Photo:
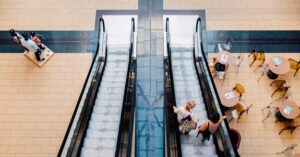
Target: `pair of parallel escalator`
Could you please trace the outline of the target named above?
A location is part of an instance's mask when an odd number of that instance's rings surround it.
[[[134,75],[136,68],[134,52],[135,38],[135,18],[128,18],[124,25],[128,25],[128,31],[119,30],[119,25],[108,27],[107,32],[105,29],[104,20],[100,19],[98,43],[96,54],[84,87],[74,113],[58,156],[81,156],[86,157],[132,156],[131,149],[134,124],[135,88],[135,79]],[[196,101],[197,105],[193,111],[198,115],[201,123],[207,120],[207,109],[206,102],[203,98],[203,85],[199,79],[199,73],[195,61],[195,55],[194,34],[187,33],[183,36],[180,34],[178,39],[169,39],[165,46],[168,47],[168,59],[166,59],[167,72],[172,76],[167,76],[170,82],[165,82],[166,103],[171,102],[165,106],[166,110],[165,124],[166,134],[165,139],[168,145],[165,149],[165,156],[210,156],[208,157],[220,156],[219,151],[227,152],[226,149],[221,150],[217,144],[221,138],[215,138],[203,143],[196,136],[196,132],[191,132],[190,135],[179,135],[177,131],[176,118],[171,110],[170,103],[175,104],[185,104],[187,100],[192,99]],[[226,156],[234,156],[234,153],[222,153]],[[192,42],[187,44],[185,38],[189,38]],[[176,37],[176,34],[171,31],[172,37]],[[110,21],[117,21],[114,17]]]

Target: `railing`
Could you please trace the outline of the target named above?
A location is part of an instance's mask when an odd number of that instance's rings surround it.
[[[98,31],[98,39],[97,37],[98,42],[96,52],[94,56],[92,64],[90,68],[82,90],[79,98],[73,113],[67,130],[61,146],[57,156],[77,156],[78,154],[82,139],[85,132],[85,127],[87,124],[94,100],[96,92],[99,86],[98,86],[101,81],[102,75],[105,67],[106,57],[105,58],[106,52],[106,39],[104,19],[100,18],[99,23],[100,25]],[[102,54],[99,57],[100,52]]]
[[[131,20],[131,36],[129,54],[129,61],[127,75],[126,83],[124,91],[123,107],[122,108],[119,131],[118,136],[118,140],[116,149],[115,156],[120,157],[129,157],[131,156],[132,134],[134,120],[135,100],[135,82],[136,64],[134,59],[133,53],[135,50],[134,44],[135,42],[135,21],[133,17]]]
[[[171,157],[178,157],[182,156],[181,150],[180,135],[178,128],[177,117],[173,110],[173,105],[177,106],[176,105],[176,102],[174,88],[173,76],[171,58],[170,36],[169,29],[169,18],[167,18],[166,21],[165,36],[166,34],[165,40],[166,38],[165,44],[166,48],[165,51],[167,51],[165,55],[167,55],[165,59],[164,65],[165,83],[165,89],[164,87],[165,96],[164,115],[165,115],[164,119],[165,123],[165,141],[166,145],[165,148],[165,152],[166,156]]]
[[[198,17],[196,25],[195,44],[195,49],[194,54],[195,64],[202,90],[204,94],[203,93],[204,101],[205,101],[207,105],[206,106],[208,113],[209,114],[213,114],[211,113],[217,112],[221,115],[225,115],[224,114],[220,107],[221,107],[221,103],[211,74],[209,69],[207,60],[206,60],[203,48],[201,33],[201,19],[199,18]],[[223,121],[225,122],[221,124],[219,128],[215,133],[215,137],[216,141],[215,141],[217,148],[219,156],[229,157],[233,157],[238,156],[237,150],[233,148],[230,139],[229,130],[229,126],[227,121]]]

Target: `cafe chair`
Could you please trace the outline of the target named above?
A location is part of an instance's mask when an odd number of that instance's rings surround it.
[[[260,63],[256,69],[253,71],[255,71],[262,66],[265,62],[265,55],[264,51],[260,50],[262,51],[256,53],[256,60],[254,61],[260,61]]]
[[[284,80],[277,80],[273,81],[270,85],[270,87],[273,87],[275,89],[273,93],[272,92],[271,97],[273,97],[276,92],[283,92],[282,98],[283,97],[284,97],[286,93],[291,86],[286,86],[286,81]]]
[[[237,124],[238,123],[240,119],[245,113],[248,114],[249,109],[254,105],[252,104],[248,106],[246,104],[244,101],[241,101],[234,106],[234,110],[232,111],[231,112],[232,119],[230,121],[233,119],[237,120]]]
[[[245,89],[244,86],[239,83],[236,83],[232,90],[237,92],[238,93],[239,93],[240,100],[241,98],[243,93],[245,93]]]
[[[265,55],[264,51],[261,50],[258,52],[257,53],[255,49],[253,50],[252,51],[248,56],[249,58],[251,56],[252,57],[252,61],[249,66],[250,68],[252,66],[254,62],[259,61],[261,61],[260,65],[264,64],[265,60]]]
[[[276,155],[285,154],[291,157],[295,156],[299,156],[300,154],[299,153],[295,153],[297,152],[293,149],[297,146],[299,146],[297,144],[293,144],[289,146],[284,150],[280,152],[277,152]]]
[[[255,47],[250,53],[248,56],[248,57],[253,56],[257,51]]]
[[[227,65],[222,64],[218,62],[215,64],[215,66],[213,76],[214,79],[217,75],[217,79],[218,77],[221,81],[222,79],[222,83],[221,85],[223,86],[226,76],[226,73],[225,72],[227,71],[228,67]]]
[[[262,113],[263,111],[264,115],[266,115],[264,119],[261,121],[264,121],[269,118],[272,114],[272,108],[274,112],[274,113],[279,110],[278,104],[277,106],[272,106],[274,107],[270,106],[274,103],[279,102],[277,101],[282,101],[287,100],[290,95],[285,95],[284,97],[280,97],[275,100],[272,101],[268,103],[268,105],[266,107],[262,108]]]
[[[237,68],[236,72],[238,72],[240,66],[243,60],[243,56],[241,54],[237,56],[230,64],[230,65],[237,66]]]
[[[229,133],[231,142],[233,147],[236,149],[238,149],[240,145],[241,140],[241,136],[239,132],[236,130],[232,128],[231,127]]]
[[[262,120],[262,122],[269,118],[272,114],[272,110],[273,108],[274,112],[280,109],[277,107],[271,107],[270,104],[268,105],[262,109],[263,114],[266,115]]]
[[[261,78],[265,75],[267,75],[267,73],[269,69],[268,64],[263,64],[258,67],[261,69],[261,75],[258,79],[257,82],[259,82]],[[256,68],[255,71],[257,70]]]
[[[295,77],[300,68],[300,61],[297,61],[291,58],[289,58],[288,61],[290,64],[290,69],[291,69],[295,70],[294,77]]]
[[[215,70],[215,65],[217,62],[217,60],[214,56],[212,59],[212,62],[210,62],[209,67],[211,71],[212,74],[214,74]]]

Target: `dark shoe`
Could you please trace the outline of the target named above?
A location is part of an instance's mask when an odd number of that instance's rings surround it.
[[[40,61],[44,61],[46,59],[44,58],[39,59],[41,60],[37,60]]]

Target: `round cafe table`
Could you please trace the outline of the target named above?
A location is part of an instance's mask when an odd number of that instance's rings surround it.
[[[239,95],[238,97],[237,93],[230,89],[231,90],[221,90],[219,94],[219,95],[222,105],[228,108],[233,107],[237,104],[239,100]]]
[[[285,100],[285,102],[284,100],[280,106],[279,105],[279,110],[283,117],[287,118],[288,119],[292,119],[296,118],[299,114],[300,113],[299,106],[294,102],[289,100]]]
[[[273,73],[278,74],[285,74],[289,72],[290,70],[290,65],[288,61],[285,57],[277,56],[270,59],[270,61],[268,63],[269,68]]]
[[[230,52],[226,51],[221,51],[217,53],[215,57],[216,57],[217,61],[222,64],[226,64],[224,65],[228,64],[234,60],[234,58]]]

